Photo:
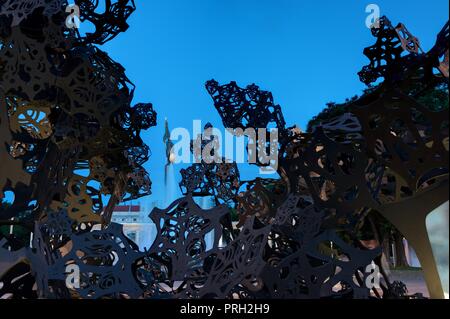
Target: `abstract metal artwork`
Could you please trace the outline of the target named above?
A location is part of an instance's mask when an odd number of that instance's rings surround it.
[[[140,137],[140,132],[156,125],[156,113],[150,103],[131,106],[134,87],[125,74],[124,68],[96,46],[103,44],[128,28],[127,19],[136,8],[133,0],[104,1],[101,11],[98,0],[74,0],[80,11],[80,20],[92,22],[96,30],[83,36],[66,25],[68,2],[63,0],[0,0],[0,201],[8,191],[14,198],[12,205],[0,207],[0,226],[18,225],[29,233],[28,242],[14,235],[0,235],[0,298],[230,298],[413,298],[399,282],[392,282],[383,269],[380,248],[367,248],[355,236],[369,210],[379,211],[412,242],[422,263],[431,297],[442,298],[443,294],[425,227],[426,214],[448,200],[449,137],[448,108],[431,103],[424,97],[436,87],[448,84],[449,24],[442,29],[433,48],[424,54],[418,40],[401,23],[395,28],[385,16],[379,20],[379,28],[371,28],[377,43],[363,51],[371,62],[359,72],[360,80],[371,87],[368,93],[348,104],[345,114],[321,122],[309,133],[287,126],[280,106],[275,104],[272,94],[253,85],[241,89],[234,81],[224,86],[213,80],[206,82],[206,88],[226,128],[277,128],[279,133],[279,179],[241,180],[237,165],[224,159],[209,161],[203,158],[182,172],[180,186],[183,196],[165,209],[156,208],[148,215],[157,227],[156,239],[147,251],[140,251],[137,245],[124,235],[122,226],[110,221],[115,204],[151,194],[151,180],[142,165],[149,159],[149,150]],[[382,278],[380,289],[367,287],[370,274],[365,270],[372,265],[379,266]],[[216,206],[208,210],[198,207],[195,197],[213,197]],[[193,140],[191,150],[197,159],[196,149],[202,150],[206,142],[200,138]],[[68,268],[79,270],[78,279],[68,284]],[[336,252],[347,258],[336,258]]]

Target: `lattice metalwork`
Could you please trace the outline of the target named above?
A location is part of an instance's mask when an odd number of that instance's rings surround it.
[[[204,298],[408,298],[404,284],[390,281],[381,264],[381,249],[364,246],[356,235],[367,213],[375,209],[398,223],[396,204],[411,204],[410,220],[422,223],[424,214],[413,207],[427,194],[436,195],[429,207],[436,208],[445,198],[439,198],[441,186],[448,187],[448,105],[441,105],[429,96],[431,91],[448,86],[448,22],[439,34],[435,46],[426,53],[421,49],[419,40],[401,23],[395,29],[387,18],[380,19],[378,28],[371,29],[377,43],[363,51],[371,62],[358,74],[365,84],[377,83],[363,96],[348,103],[344,114],[321,122],[308,133],[287,126],[280,106],[275,104],[272,94],[253,85],[241,89],[234,81],[223,86],[211,79],[205,85],[226,128],[279,130],[279,179],[241,180],[237,166],[210,152],[208,158],[199,155],[211,140],[194,139],[191,148],[197,163],[181,171],[183,196],[164,209],[155,208],[148,216],[157,227],[157,236],[148,251],[139,251],[137,245],[123,234],[122,226],[109,222],[116,203],[150,194],[151,180],[142,165],[149,159],[149,150],[140,137],[141,131],[156,125],[156,115],[151,104],[141,103],[131,107],[134,88],[121,67],[95,45],[105,43],[127,29],[127,19],[136,8],[132,0],[105,1],[102,8],[99,1],[77,0],[81,21],[90,21],[96,28],[83,36],[66,25],[68,2],[60,0],[0,1],[0,186],[0,200],[9,192],[14,194],[13,203],[0,208],[0,225],[21,227],[28,236],[5,234],[0,236],[0,298]],[[368,266],[381,266],[382,281],[380,289],[367,286]],[[213,197],[216,206],[205,211],[195,202],[198,197]],[[76,278],[67,269],[78,270]]]

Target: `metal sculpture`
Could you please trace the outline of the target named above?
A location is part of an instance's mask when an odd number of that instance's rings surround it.
[[[123,67],[110,59],[107,54],[93,45],[105,43],[127,29],[126,20],[135,7],[133,1],[107,1],[104,13],[97,13],[98,1],[76,1],[81,13],[81,21],[88,20],[95,25],[95,32],[83,36],[66,25],[68,2],[59,0],[43,1],[10,1],[0,3],[0,105],[1,144],[0,149],[0,199],[6,191],[15,194],[11,207],[1,207],[0,220],[14,219],[33,234],[32,249],[27,249],[24,258],[30,265],[37,284],[36,295],[50,297],[68,296],[63,278],[68,259],[81,266],[87,259],[88,267],[97,267],[98,271],[82,282],[84,286],[76,293],[81,297],[99,297],[125,291],[129,296],[137,296],[131,266],[138,254],[136,246],[128,244],[117,226],[109,225],[114,205],[121,201],[138,198],[150,194],[151,181],[142,164],[148,160],[149,150],[140,137],[140,131],[156,125],[156,115],[151,104],[130,105],[133,95],[134,87],[125,75]],[[4,276],[23,275],[16,264],[2,270],[0,277],[3,283],[2,290],[16,297],[20,290],[15,290],[12,282],[8,285],[3,280]],[[17,253],[13,238],[8,241],[2,240],[2,258],[8,258],[6,251]],[[114,268],[103,258],[114,252],[120,261]],[[73,247],[64,257],[60,252],[69,242]],[[123,253],[119,240],[130,247]],[[125,275],[120,265],[130,267]],[[84,258],[76,255],[81,251],[85,252]],[[55,220],[55,215],[68,217]],[[98,247],[102,239],[104,246]],[[106,229],[95,230],[98,226]],[[110,273],[106,266],[113,268]]]
[[[149,216],[157,226],[157,236],[151,248],[143,252],[123,234],[121,226],[110,222],[113,209],[118,202],[150,194],[151,181],[142,166],[149,158],[149,150],[140,137],[140,132],[156,124],[156,114],[149,103],[130,106],[134,88],[124,73],[124,69],[95,46],[110,40],[128,28],[126,20],[135,9],[133,0],[106,1],[103,14],[97,13],[98,1],[76,0],[82,21],[89,20],[96,30],[83,36],[66,25],[68,2],[61,0],[0,1],[0,200],[6,192],[14,192],[14,202],[0,209],[0,225],[22,226],[31,237],[20,238],[13,234],[0,238],[0,297],[7,298],[339,298],[411,298],[401,283],[391,281],[383,271],[380,259],[381,248],[366,248],[355,235],[369,210],[379,211],[395,224],[414,245],[424,268],[431,297],[443,297],[424,223],[425,215],[448,199],[448,107],[427,103],[426,94],[438,86],[448,84],[448,22],[440,33],[435,46],[427,53],[422,52],[419,41],[401,24],[394,28],[385,16],[372,31],[378,41],[364,52],[371,62],[358,74],[366,85],[384,79],[364,96],[348,103],[345,114],[322,122],[307,133],[286,125],[280,106],[276,105],[270,92],[260,90],[255,84],[242,89],[234,82],[222,86],[213,79],[205,85],[226,128],[252,128],[277,128],[279,132],[279,179],[261,179],[242,181],[236,164],[209,152],[209,157],[200,156],[214,137],[207,141],[197,138],[191,143],[196,163],[181,172],[180,187],[184,196],[165,209],[155,209]],[[380,266],[383,277],[381,289],[367,286],[367,266]],[[204,211],[195,202],[195,197],[213,197],[216,207]],[[70,268],[79,270],[76,280],[68,283]],[[257,160],[257,166],[267,165]]]

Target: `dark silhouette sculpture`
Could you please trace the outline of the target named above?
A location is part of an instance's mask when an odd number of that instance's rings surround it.
[[[66,272],[63,266],[71,262],[81,266],[84,286],[77,293],[82,297],[99,297],[122,290],[134,296],[135,286],[140,287],[132,279],[131,266],[134,262],[131,252],[136,251],[136,245],[128,242],[117,225],[109,225],[112,212],[118,202],[150,194],[151,181],[142,164],[148,160],[149,150],[140,137],[140,131],[156,125],[156,115],[151,104],[130,105],[135,88],[125,75],[123,67],[109,58],[107,54],[94,45],[104,43],[127,28],[126,19],[135,8],[133,1],[107,1],[104,14],[96,13],[97,1],[75,1],[80,8],[81,20],[88,20],[95,25],[95,32],[80,37],[76,29],[67,29],[66,24],[68,2],[59,0],[45,1],[26,0],[22,1],[0,1],[0,123],[1,127],[0,166],[0,199],[6,191],[14,193],[14,200],[11,206],[1,210],[0,219],[4,221],[24,215],[19,220],[34,236],[32,248],[21,249],[22,256],[11,260],[11,265],[1,263],[0,277],[2,281],[29,273],[18,282],[1,285],[0,295],[10,293],[19,298],[22,291],[35,280],[39,289],[35,292],[29,291],[23,292],[25,296],[56,297],[68,295],[63,281],[59,282]],[[16,243],[14,237],[2,240],[0,259],[9,260],[9,250],[28,243]],[[59,250],[70,242],[74,248],[63,257]],[[121,261],[113,267],[111,257],[113,250]],[[95,225],[102,225],[102,230],[92,230]],[[119,265],[131,267],[125,273]],[[97,265],[98,272],[91,270]],[[89,268],[84,274],[84,266]],[[109,270],[102,271],[109,265]]]
[[[123,234],[121,226],[110,222],[113,209],[116,203],[150,194],[151,182],[142,165],[148,158],[149,150],[140,137],[140,131],[156,125],[156,114],[149,103],[130,106],[134,90],[122,67],[94,45],[106,42],[127,29],[126,20],[135,8],[132,0],[106,1],[105,13],[98,14],[96,1],[76,0],[83,21],[90,20],[96,31],[83,36],[65,26],[67,1],[58,0],[0,1],[0,199],[7,192],[14,192],[14,202],[0,210],[2,225],[20,225],[32,233],[31,245],[14,234],[0,238],[0,295],[12,298],[126,298],[411,298],[400,283],[390,281],[381,268],[381,248],[368,249],[355,235],[368,210],[377,210],[396,225],[413,244],[421,260],[432,297],[443,297],[424,222],[426,215],[448,199],[448,108],[420,103],[421,98],[436,86],[448,83],[448,23],[439,34],[435,46],[427,53],[421,52],[418,40],[401,24],[395,28],[384,16],[378,29],[371,29],[377,43],[364,51],[371,63],[358,74],[366,85],[384,78],[370,93],[352,102],[344,114],[317,124],[311,132],[303,133],[294,127],[287,127],[280,106],[275,105],[271,94],[253,85],[243,89],[233,82],[222,86],[212,79],[205,85],[225,126],[235,128],[279,128],[279,179],[259,179],[241,182],[236,164],[200,162],[183,171],[180,186],[184,196],[165,209],[156,209],[149,215],[157,227],[157,237],[151,248],[143,253]],[[365,285],[370,275],[366,270],[373,262],[380,267],[383,278],[380,291]],[[213,196],[217,207],[204,211],[193,200],[199,196]],[[67,285],[68,269],[72,266],[79,270],[79,280]],[[233,223],[230,206],[237,211],[239,223]],[[206,244],[207,236],[213,239],[211,247]]]

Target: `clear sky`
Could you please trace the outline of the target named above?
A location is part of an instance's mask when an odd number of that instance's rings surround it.
[[[180,127],[191,129],[193,120],[200,119],[204,123],[209,122],[222,129],[221,121],[204,87],[205,81],[213,78],[223,84],[235,80],[241,87],[256,82],[262,89],[272,91],[276,103],[281,105],[288,125],[298,124],[303,129],[310,118],[322,110],[327,102],[333,101],[340,102],[360,92],[365,86],[359,82],[357,73],[368,61],[361,50],[375,42],[365,24],[366,14],[365,9],[368,4],[375,3],[380,7],[382,15],[387,15],[394,25],[401,21],[420,40],[425,51],[429,50],[434,43],[436,35],[448,19],[449,0],[385,0],[381,1],[345,0],[340,1],[256,0],[136,0],[137,10],[129,19],[130,29],[102,47],[115,60],[126,68],[128,77],[136,84],[135,102],[151,102],[158,113],[158,126],[143,133],[144,140],[152,148],[152,157],[145,167],[149,170],[153,183],[153,195],[145,199],[151,201],[164,199],[163,179],[165,158],[162,137],[164,133],[164,118],[168,117],[171,128]],[[242,167],[244,177],[251,177],[256,170]],[[185,166],[177,165],[175,171]]]

